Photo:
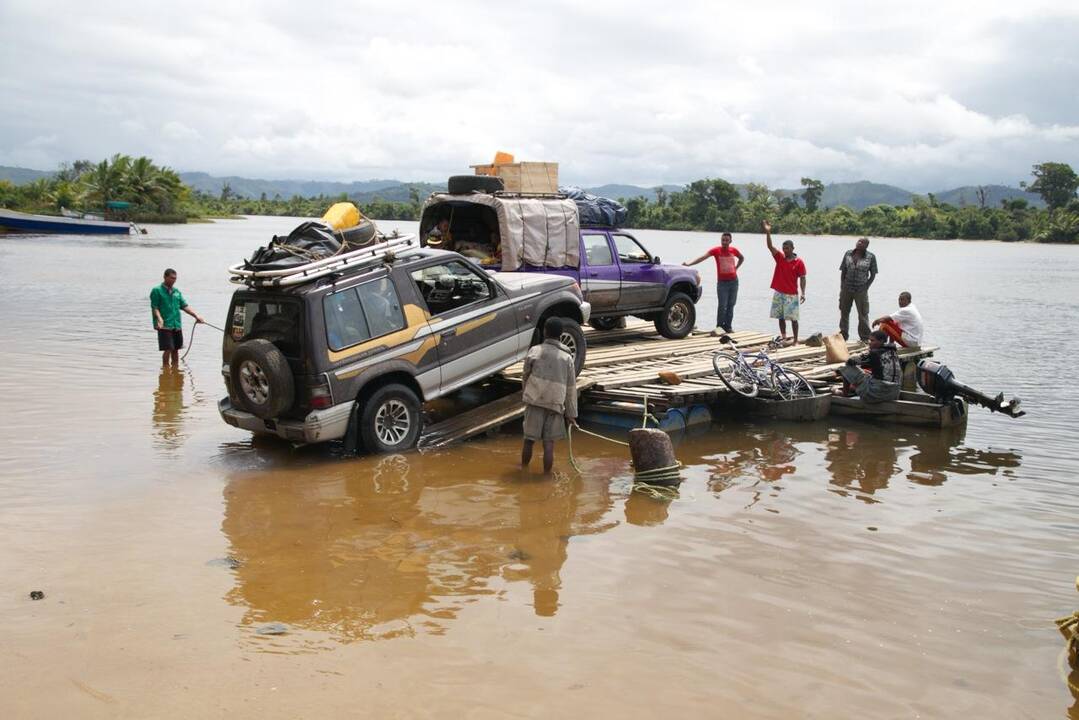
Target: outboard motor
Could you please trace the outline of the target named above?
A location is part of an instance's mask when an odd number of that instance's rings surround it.
[[[1000,412],[1014,418],[1024,416],[1026,412],[1020,409],[1020,401],[1017,397],[1005,402],[1003,392],[992,398],[956,380],[952,371],[940,362],[926,358],[918,362],[917,381],[922,390],[943,402],[948,402],[958,396],[964,398],[970,402],[989,409],[993,412]]]

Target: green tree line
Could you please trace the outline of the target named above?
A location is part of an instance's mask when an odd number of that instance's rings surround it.
[[[0,206],[31,213],[56,214],[62,209],[99,213],[105,212],[107,201],[130,202],[131,206],[123,215],[135,220],[167,222],[183,221],[190,216],[190,191],[173,169],[158,166],[148,157],[133,158],[118,154],[97,163],[85,160],[62,164],[54,175],[21,185],[0,180]]]
[[[1020,184],[1046,201],[1046,209],[1034,208],[1024,199],[1003,200],[999,207],[986,207],[983,194],[979,206],[958,207],[938,201],[932,194],[904,206],[874,205],[859,212],[845,206],[820,208],[825,184],[813,178],[802,178],[803,191],[796,194],[779,194],[762,184],[749,183],[742,192],[723,179],[700,179],[673,193],[657,187],[655,201],[641,197],[622,199],[630,214],[625,226],[635,228],[710,231],[757,232],[763,219],[771,219],[776,232],[795,234],[867,235],[889,237],[957,238],[1079,243],[1079,176],[1065,163],[1048,162],[1033,166],[1033,182]],[[19,186],[0,180],[0,207],[45,214],[56,213],[62,208],[100,212],[110,199],[131,202],[130,218],[138,222],[185,222],[189,219],[251,215],[320,217],[332,203],[351,200],[346,196],[238,198],[226,182],[218,194],[196,191],[184,185],[172,169],[158,166],[146,157],[133,158],[119,154],[97,163],[84,160],[61,165],[56,175]],[[418,220],[423,202],[414,187],[408,202],[375,200],[358,204],[365,215],[376,219]]]
[[[818,179],[802,178],[803,192],[780,195],[761,184],[749,183],[741,193],[733,184],[721,179],[703,179],[690,183],[683,191],[669,193],[657,187],[655,201],[640,198],[621,199],[630,213],[626,225],[635,228],[711,231],[758,232],[762,221],[771,218],[775,231],[790,234],[823,234],[934,238],[993,239],[1005,241],[1034,240],[1042,242],[1079,243],[1079,176],[1065,163],[1044,163],[1033,166],[1033,183],[1020,185],[1044,199],[1047,209],[1034,208],[1024,199],[1003,200],[1000,207],[985,207],[983,190],[979,206],[958,207],[938,201],[932,194],[904,206],[874,205],[859,212],[845,206],[820,208],[824,185]]]

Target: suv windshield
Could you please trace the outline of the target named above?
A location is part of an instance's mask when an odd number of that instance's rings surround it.
[[[296,358],[301,355],[300,331],[301,313],[301,305],[296,301],[266,298],[254,298],[243,300],[238,299],[233,308],[228,338],[237,343],[252,339],[266,339],[275,344],[285,356]]]
[[[431,314],[437,316],[475,302],[489,299],[492,295],[489,283],[466,265],[458,260],[427,267],[410,273]]]

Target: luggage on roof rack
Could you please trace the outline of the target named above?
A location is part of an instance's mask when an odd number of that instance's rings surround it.
[[[312,245],[306,250],[288,255],[293,261],[289,262],[254,263],[255,257],[275,244],[279,240],[276,236],[269,246],[259,249],[253,258],[227,268],[231,282],[256,287],[281,287],[297,285],[365,265],[372,265],[391,259],[395,254],[416,246],[416,235],[399,235],[395,234],[390,236],[380,236],[377,240],[357,249],[347,250],[348,246],[337,243],[338,251],[321,253],[328,247],[317,243]],[[298,230],[306,225],[317,225],[317,223],[304,223]],[[279,244],[276,250],[282,250]]]
[[[577,206],[581,225],[589,226],[620,227],[625,223],[628,217],[628,210],[620,203],[611,199],[590,194],[579,188],[570,186],[568,187],[560,187],[559,191],[574,201]]]

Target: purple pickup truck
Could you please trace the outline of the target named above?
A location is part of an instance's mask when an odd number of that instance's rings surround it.
[[[682,339],[694,329],[697,303],[702,293],[700,273],[680,265],[664,265],[626,230],[580,225],[576,203],[559,195],[531,195],[477,190],[466,194],[434,193],[425,203],[420,224],[421,243],[450,249],[471,258],[486,269],[507,272],[540,272],[571,277],[579,283],[585,300],[592,304],[592,326],[602,330],[618,327],[625,316],[635,316],[655,323],[658,332],[670,339]]]

